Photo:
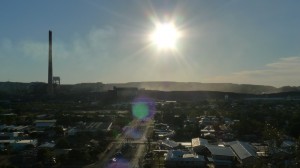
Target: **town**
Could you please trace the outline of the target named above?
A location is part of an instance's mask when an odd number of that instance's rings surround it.
[[[110,0],[32,0],[6,1],[2,0],[0,6],[0,168],[296,168],[300,167],[300,43],[299,0],[273,1],[253,0],[249,1],[235,0]]]
[[[58,99],[53,96],[49,98],[27,99],[13,97],[7,98],[1,97],[0,107],[0,167],[84,167],[88,168],[99,167],[156,168],[194,167],[297,167],[300,159],[299,136],[300,105],[299,100],[289,97],[280,99],[268,98],[233,98],[229,95],[224,93],[222,98],[207,98],[195,101],[188,101],[169,98],[165,99],[155,99],[145,94],[137,93],[139,89],[129,88],[116,88],[108,92],[111,101],[106,102],[101,99],[97,100],[94,93],[90,93],[85,96],[81,93],[70,98]]]

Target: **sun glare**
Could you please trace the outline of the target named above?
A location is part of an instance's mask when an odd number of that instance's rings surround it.
[[[180,34],[174,24],[170,23],[165,23],[163,24],[157,24],[155,29],[153,33],[150,36],[152,43],[156,45],[159,49],[174,49],[176,46],[176,44],[180,36]]]

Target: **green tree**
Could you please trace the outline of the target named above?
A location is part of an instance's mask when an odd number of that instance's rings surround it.
[[[296,156],[296,160],[299,164],[300,162],[300,136],[299,136],[296,142],[295,152]]]
[[[38,150],[37,155],[37,161],[44,162],[52,158],[53,156],[54,158],[54,153],[48,149],[46,148],[42,148]]]
[[[85,163],[91,160],[91,157],[87,151],[76,149],[75,149],[69,152],[69,159],[74,160],[72,161],[85,162]]]
[[[16,166],[9,164],[2,164],[1,163],[0,168],[16,168]]]
[[[272,146],[275,147],[279,147],[281,145],[282,141],[282,137],[283,135],[282,131],[281,131],[277,128],[267,123],[266,123],[264,128],[263,135],[264,139],[266,140],[270,140]]]
[[[68,140],[67,139],[63,137],[63,138],[58,139],[55,146],[57,148],[63,149],[67,149],[70,148],[70,144]]]

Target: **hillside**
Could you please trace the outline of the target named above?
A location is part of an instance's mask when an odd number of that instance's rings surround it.
[[[136,87],[142,89],[148,90],[165,91],[208,91],[227,92],[249,94],[265,94],[285,92],[296,92],[300,91],[300,87],[294,87],[288,86],[277,88],[272,86],[258,85],[243,84],[221,83],[209,83],[187,82],[130,82],[128,83],[111,83],[107,84],[99,83],[84,83],[69,85],[62,85],[61,88],[65,90],[65,89],[71,92],[99,92],[103,91],[112,90],[114,86],[117,87]],[[33,86],[42,85],[44,88],[46,85],[46,83],[35,82],[33,83],[5,82],[0,82],[0,93],[6,93],[10,94],[31,92]]]
[[[126,83],[120,84],[121,83],[105,84],[104,86],[104,90],[108,90],[113,88],[113,86],[120,87],[134,87],[143,88],[147,90],[171,91],[210,91],[227,92],[240,93],[253,94],[274,93],[292,91],[299,91],[300,87],[292,87],[288,86],[280,88],[272,87],[274,86],[257,85],[243,84],[221,83],[209,83],[187,82],[128,82],[130,83]]]

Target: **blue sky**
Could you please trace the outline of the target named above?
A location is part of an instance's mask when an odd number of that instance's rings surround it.
[[[260,84],[278,86],[290,85],[299,87],[300,83],[299,73],[300,69],[300,14],[299,10],[300,1],[294,0],[281,1],[277,0],[267,1],[255,0],[251,1],[229,0],[189,0],[185,1],[165,0],[150,1],[128,0],[113,0],[109,1],[95,0],[43,1],[35,0],[17,1],[2,0],[0,4],[0,81],[14,81],[18,82],[47,81],[48,33],[49,28],[53,31],[53,61],[54,75],[61,77],[62,83],[101,82],[105,83],[141,81],[213,82],[223,83]],[[154,28],[154,22],[166,22],[173,21],[184,35],[179,39],[176,52],[172,51],[159,52],[149,41],[148,36]]]

